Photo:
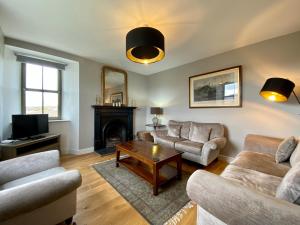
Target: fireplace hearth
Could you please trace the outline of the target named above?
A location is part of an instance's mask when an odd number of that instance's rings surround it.
[[[98,153],[102,155],[110,154],[115,152],[115,145],[122,142],[128,141],[133,139],[133,111],[136,107],[120,107],[104,106],[94,105],[93,107],[95,111],[94,114],[94,150]]]

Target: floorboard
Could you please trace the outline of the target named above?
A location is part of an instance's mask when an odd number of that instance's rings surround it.
[[[88,153],[90,154],[78,155],[64,155],[61,160],[62,166],[68,169],[78,169],[81,173],[83,182],[77,193],[77,213],[74,217],[74,221],[79,225],[141,225],[148,224],[146,220],[107,182],[93,169],[91,165],[108,160],[113,159],[115,155],[101,156],[96,153]],[[177,225],[191,225],[196,224],[196,207],[187,210],[182,220]],[[202,168],[216,174],[220,174],[228,163],[219,160],[214,162],[208,167]],[[183,170],[191,173],[196,170],[201,168],[201,166],[197,164],[185,161],[183,162]]]

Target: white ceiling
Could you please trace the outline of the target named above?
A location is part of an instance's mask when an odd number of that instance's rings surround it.
[[[30,42],[61,50],[142,74],[148,75],[233,49],[300,30],[300,0],[153,0],[149,1],[139,0],[12,0],[0,0],[0,25],[6,36]],[[131,62],[125,57],[125,36],[129,30],[142,25],[148,25],[158,29],[165,35],[166,49],[166,57],[160,62],[148,65],[142,65]]]

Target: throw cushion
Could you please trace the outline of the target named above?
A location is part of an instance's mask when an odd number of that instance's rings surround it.
[[[189,139],[187,138],[189,138],[189,134],[191,125],[191,122],[189,121],[180,121],[170,120],[169,123],[169,125],[180,125],[181,127],[180,134],[181,138]]]
[[[180,125],[169,125],[168,128],[168,136],[172,137],[176,137],[178,138],[180,137],[180,133],[181,127]]]
[[[288,160],[295,148],[297,144],[297,142],[293,136],[286,138],[279,144],[275,157],[277,163],[283,162],[287,160]]]
[[[300,205],[300,163],[297,163],[296,165],[289,170],[278,187],[276,193],[276,197],[283,200]]]
[[[210,128],[206,126],[193,126],[191,136],[190,135],[190,140],[195,142],[204,143],[208,141],[210,136],[211,128]]]
[[[292,167],[295,166],[299,161],[300,163],[300,143],[298,143],[297,147],[295,149],[292,154],[290,158],[290,163]],[[298,138],[299,139],[300,141],[300,138]]]

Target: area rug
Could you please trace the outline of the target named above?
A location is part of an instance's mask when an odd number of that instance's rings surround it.
[[[190,200],[186,193],[186,183],[190,174],[182,172],[182,180],[172,180],[160,188],[158,196],[153,196],[152,191],[152,186],[147,182],[129,170],[121,164],[118,168],[115,165],[115,160],[110,160],[97,164],[93,165],[96,171],[118,191],[136,210],[140,212],[149,223],[155,225],[162,225],[171,218],[187,204]]]

